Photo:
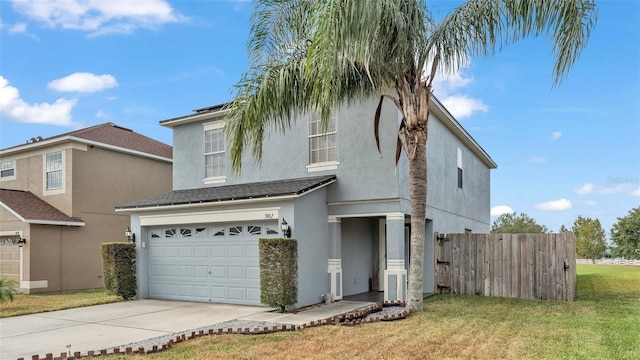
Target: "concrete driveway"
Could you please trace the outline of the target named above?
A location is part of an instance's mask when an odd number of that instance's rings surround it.
[[[257,326],[278,324],[299,325],[326,319],[355,310],[375,303],[356,301],[341,301],[326,305],[321,305],[296,313],[277,313],[266,307],[142,299],[38,314],[19,316],[0,319],[0,360],[31,359],[36,354],[43,360],[49,352],[55,357],[59,357],[61,353],[80,353],[85,356],[88,351],[94,351],[98,354],[101,349],[111,349],[132,343],[145,342],[151,339],[164,337],[197,329],[236,320],[246,324],[253,324]]]
[[[262,317],[272,309],[264,307],[155,300],[146,299],[108,304],[0,319],[0,359],[7,360],[20,358],[31,359],[33,354],[44,358],[48,352],[57,357],[62,353],[81,351],[84,355],[87,351],[112,348],[121,345],[240,318],[255,316]]]

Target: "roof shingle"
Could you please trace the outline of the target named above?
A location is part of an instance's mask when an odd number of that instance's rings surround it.
[[[171,159],[173,151],[171,146],[158,141],[128,129],[109,122],[70,132],[57,135],[39,140],[42,141],[53,140],[70,136],[105,144],[114,146]],[[18,145],[13,148],[16,148],[25,145]]]
[[[334,182],[337,179],[335,175],[264,182],[233,185],[182,190],[178,190],[157,196],[141,200],[117,207],[116,208],[121,210],[164,206],[218,202],[225,201],[266,198],[280,196],[288,196],[301,195],[320,186]]]
[[[2,205],[22,218],[26,223],[50,223],[71,224],[78,225],[84,221],[80,219],[68,216],[59,210],[30,192],[18,190],[0,189],[0,205]]]

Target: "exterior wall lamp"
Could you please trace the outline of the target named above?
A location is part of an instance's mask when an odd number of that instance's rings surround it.
[[[128,226],[125,232],[125,235],[128,241],[131,242],[135,242],[135,232],[134,234]]]
[[[291,229],[284,218],[283,218],[281,223],[281,227],[282,233],[285,238],[290,238],[291,236]]]
[[[26,244],[26,239],[22,238],[15,238],[17,239],[12,239],[12,243],[15,245],[19,245],[17,246],[22,247]]]

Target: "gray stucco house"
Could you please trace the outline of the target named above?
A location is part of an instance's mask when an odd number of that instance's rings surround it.
[[[131,229],[136,235],[140,298],[166,299],[258,305],[259,299],[258,238],[263,237],[283,237],[281,226],[285,221],[298,241],[299,286],[298,307],[319,303],[323,294],[330,293],[333,300],[369,291],[384,291],[385,300],[406,300],[410,222],[407,160],[404,154],[396,168],[394,159],[399,115],[394,106],[384,106],[380,126],[382,157],[377,153],[372,127],[377,98],[336,109],[325,133],[314,113],[301,116],[285,134],[273,130],[264,141],[262,162],[258,163],[246,151],[241,176],[232,173],[228,151],[229,139],[225,139],[223,129],[227,110],[221,105],[195,110],[193,114],[160,121],[160,125],[173,129],[173,192],[119,206],[116,211],[131,213]],[[433,232],[488,232],[490,225],[490,171],[497,165],[437,99],[433,98],[428,143],[428,200],[424,266],[425,292],[434,290]]]

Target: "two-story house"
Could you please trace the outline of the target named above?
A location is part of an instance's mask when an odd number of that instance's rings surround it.
[[[260,304],[258,239],[262,237],[281,237],[286,228],[298,242],[298,307],[321,302],[323,294],[330,293],[333,300],[373,290],[384,291],[384,300],[405,300],[409,253],[410,205],[408,190],[408,162],[404,155],[396,168],[395,152],[400,113],[392,106],[384,106],[380,126],[380,139],[384,157],[377,152],[372,128],[376,102],[372,100],[336,109],[327,128],[323,128],[315,114],[302,115],[285,133],[272,131],[264,141],[262,162],[256,163],[248,150],[239,176],[230,167],[229,142],[224,133],[226,109],[221,105],[196,110],[193,114],[161,121],[161,125],[173,129],[174,149],[173,192],[119,206],[116,211],[132,213],[132,230],[142,239],[138,244],[139,297],[244,304]],[[434,287],[433,232],[488,232],[490,225],[490,169],[497,167],[493,160],[434,97],[429,128],[428,157],[428,200],[424,268],[425,290],[431,293]]]
[[[29,293],[102,288],[101,242],[126,241],[125,232],[129,225],[129,216],[114,211],[115,206],[137,199],[171,191],[172,147],[112,123],[106,123],[47,138],[35,137],[24,144],[0,150],[0,276],[19,281],[21,292]]]

